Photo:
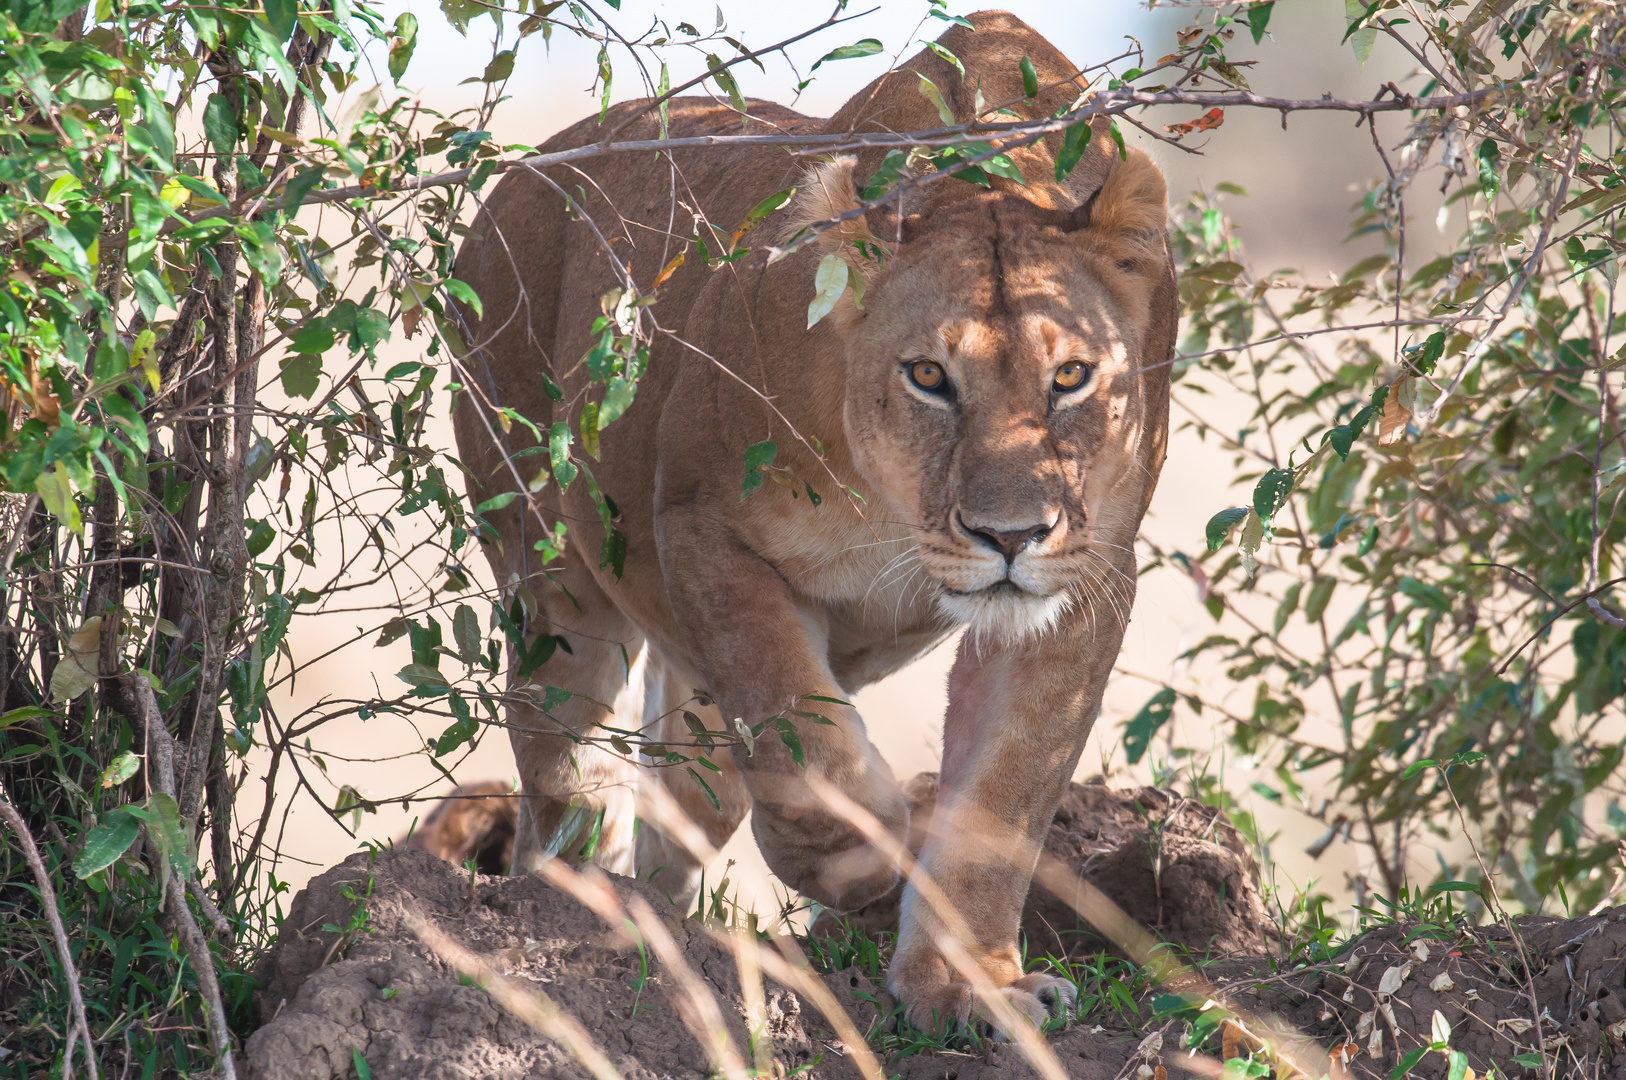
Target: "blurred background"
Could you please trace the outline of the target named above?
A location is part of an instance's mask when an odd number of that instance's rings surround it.
[[[1349,115],[1295,113],[1286,132],[1274,114],[1234,108],[1218,131],[1186,140],[1192,154],[1123,126],[1125,137],[1148,150],[1167,173],[1172,208],[1193,191],[1214,192],[1223,181],[1247,193],[1216,195],[1234,221],[1256,273],[1288,269],[1312,282],[1380,247],[1377,240],[1346,241],[1350,210],[1384,168],[1364,130],[1352,139]],[[1104,773],[1115,786],[1151,782],[1156,754],[1129,768],[1118,745],[1122,727],[1164,679],[1180,686],[1180,654],[1216,628],[1188,577],[1165,568],[1143,576],[1115,682],[1079,767],[1078,780]],[[1340,39],[1345,8],[1333,0],[1278,3],[1269,34],[1257,47],[1242,33],[1229,51],[1232,61],[1262,58],[1258,71],[1244,67],[1258,92],[1292,98],[1370,97],[1388,80],[1417,93],[1411,58],[1381,39],[1363,68]],[[814,36],[788,50],[802,72],[829,50],[867,36],[885,43],[881,55],[826,65],[798,97],[798,76],[780,56],[734,68],[745,95],[783,102],[809,115],[825,116],[945,25],[924,17],[925,3],[884,0],[869,14]],[[354,619],[340,612],[302,620],[289,642],[300,675],[274,690],[275,707],[288,718],[330,696],[350,696],[362,681],[390,687],[409,656],[406,640],[375,648],[379,614],[366,608],[391,602],[381,586],[353,590]],[[426,795],[450,790],[453,784],[416,751],[438,732],[438,721],[419,729],[409,717],[349,718],[329,723],[310,736],[323,768],[306,779],[331,803],[338,786],[350,785],[365,798],[382,798],[424,786]],[[535,34],[522,42],[504,100],[488,125],[497,142],[534,144],[597,109],[596,44],[556,30],[550,42]],[[1082,67],[1142,46],[1148,66],[1172,48],[1190,13],[1168,4],[1149,9],[1123,0],[1029,0],[1011,8]],[[860,693],[856,700],[872,738],[901,779],[936,768],[953,639],[903,672]],[[481,71],[496,49],[514,46],[513,19],[498,34],[491,18],[477,18],[461,35],[433,2],[385,4],[386,20],[408,11],[419,19],[419,47],[400,84],[425,109],[448,115],[479,105],[486,87],[463,76]],[[1267,874],[1289,894],[1314,887],[1346,907],[1360,867],[1355,846],[1336,842],[1316,859],[1304,850],[1325,827],[1288,805],[1251,794],[1253,761],[1225,758],[1226,784],[1258,818]],[[1205,522],[1219,508],[1248,500],[1246,491],[1231,491],[1231,455],[1204,441],[1177,410],[1169,457],[1143,535],[1164,549],[1199,550]],[[278,877],[295,887],[366,842],[399,838],[431,808],[426,800],[360,815],[355,836],[306,798],[295,798],[276,819]],[[748,48],[774,43],[820,21],[824,9],[781,4],[648,3],[626,0],[613,22],[628,37],[647,28],[686,21],[708,31],[718,19]],[[773,885],[745,826],[724,853],[742,904],[773,909]],[[513,761],[505,732],[487,729],[475,750],[450,768],[458,783],[512,777]],[[1202,419],[1219,430],[1246,428],[1256,402],[1219,392],[1203,399]],[[1408,205],[1410,257],[1426,258],[1444,230],[1434,205]],[[1224,738],[1183,712],[1165,741],[1224,752]],[[612,101],[648,95],[629,58],[616,56]],[[381,367],[422,358],[423,341],[397,338],[380,351]],[[704,49],[670,71],[673,86],[706,70]],[[1407,119],[1380,117],[1376,137],[1388,147],[1398,142]],[[252,773],[241,794],[243,818],[251,819],[262,788]],[[1190,107],[1147,113],[1157,125],[1193,119]],[[1311,712],[1301,734],[1334,731],[1335,720]],[[368,58],[386,97],[393,92],[384,56]],[[1424,880],[1434,872],[1433,853],[1414,845]],[[482,587],[491,583],[482,559],[469,564]],[[317,571],[339,557],[336,551],[318,551]],[[452,446],[450,426],[442,414],[443,445]]]

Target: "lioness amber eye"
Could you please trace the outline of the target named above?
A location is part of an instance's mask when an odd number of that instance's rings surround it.
[[[1085,383],[1093,369],[1091,365],[1080,361],[1070,361],[1059,368],[1054,378],[1054,389],[1058,392],[1066,392],[1076,389]]]
[[[945,388],[946,376],[939,363],[928,360],[918,360],[909,365],[908,372],[911,380],[918,388],[931,392],[938,392]]]

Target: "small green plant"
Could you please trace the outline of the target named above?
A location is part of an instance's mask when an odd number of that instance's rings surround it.
[[[635,945],[638,958],[638,969],[631,982],[634,993],[634,999],[629,1012],[629,1018],[635,1018],[641,1009],[654,1009],[658,1007],[641,1005],[641,997],[650,977],[650,970],[647,951],[643,938],[636,925],[630,920],[625,920],[624,924]]]
[[[355,892],[354,883],[344,883],[341,888],[341,895],[356,905],[346,923],[342,925],[327,923],[321,927],[322,932],[340,935],[333,942],[323,960],[323,966],[336,957],[341,957],[360,934],[374,932],[370,924],[370,912],[368,907],[375,884],[374,876],[369,875],[360,896]]]

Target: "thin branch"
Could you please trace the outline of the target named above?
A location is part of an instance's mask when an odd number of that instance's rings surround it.
[[[799,148],[809,152],[960,144],[972,137],[1041,136],[1058,132],[1099,115],[1119,115],[1129,108],[1174,105],[1203,105],[1223,108],[1252,107],[1284,112],[1307,111],[1353,112],[1364,116],[1379,112],[1442,110],[1479,103],[1505,90],[1495,86],[1463,94],[1417,98],[1405,95],[1380,101],[1330,98],[1308,99],[1271,98],[1244,91],[1207,92],[1170,90],[1152,93],[1128,88],[1100,91],[1079,109],[1059,117],[996,123],[973,122],[917,132],[855,132],[792,136],[783,134],[698,136],[596,143],[519,158],[480,163],[500,172],[516,167],[538,168],[610,154],[752,146]],[[299,205],[314,205],[464,184],[475,173],[476,166],[445,171],[384,186],[366,183],[309,192]],[[189,219],[170,219],[164,233],[213,217],[221,217],[226,208],[201,211]],[[245,198],[263,196],[263,188],[246,193]],[[278,209],[292,204],[278,199]]]

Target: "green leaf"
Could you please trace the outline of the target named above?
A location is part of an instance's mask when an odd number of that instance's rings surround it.
[[[776,721],[775,726],[779,733],[782,742],[789,750],[793,763],[799,768],[805,767],[805,760],[803,748],[793,722],[781,717]]]
[[[1478,893],[1482,892],[1482,886],[1478,883],[1456,880],[1449,880],[1429,885],[1429,892],[1461,892]]]
[[[140,770],[141,759],[133,752],[125,751],[114,758],[100,775],[98,783],[104,789],[115,787],[130,779]]]
[[[74,863],[74,871],[77,877],[83,879],[108,867],[129,849],[139,833],[140,822],[126,811],[116,810],[104,816],[104,820],[86,833],[83,846]]]
[[[514,501],[518,496],[517,492],[510,491],[501,493],[478,504],[474,509],[475,515],[482,515],[491,511],[502,509]]]
[[[1391,1080],[1400,1080],[1409,1074],[1412,1068],[1418,1064],[1429,1050],[1429,1046],[1420,1046],[1415,1048],[1402,1058],[1398,1065],[1392,1071],[1390,1075]]]
[[[502,82],[508,79],[512,74],[515,62],[515,55],[512,49],[498,52],[485,68],[480,81],[489,84]]]
[[[1435,759],[1425,758],[1412,763],[1402,774],[1400,780],[1406,780],[1411,779],[1426,769],[1438,766],[1439,762]]]
[[[363,1056],[360,1049],[352,1049],[352,1064],[357,1075],[357,1080],[372,1080],[372,1074],[369,1064]]]
[[[1451,600],[1444,590],[1421,581],[1413,577],[1407,576],[1401,579],[1398,586],[1400,592],[1416,600],[1422,606],[1443,613],[1449,613],[1452,609]]]
[[[1542,1067],[1543,1059],[1541,1053],[1527,1052],[1512,1056],[1512,1061],[1528,1069],[1538,1069]]]
[[[1208,522],[1205,530],[1208,550],[1212,552],[1218,549],[1232,530],[1245,519],[1248,513],[1248,509],[1239,507],[1223,510],[1213,516]]]
[[[1348,23],[1343,40],[1350,42],[1359,65],[1363,67],[1369,57],[1376,39],[1377,27],[1367,25],[1370,18],[1375,15],[1383,6],[1382,0],[1373,0],[1370,8],[1360,0],[1345,0],[1345,12]]]
[[[1235,67],[1227,62],[1211,58],[1207,68],[1228,82],[1244,89],[1250,89],[1248,82],[1241,72]]]
[[[808,308],[807,325],[810,329],[831,312],[847,287],[849,267],[841,256],[833,253],[823,257],[818,266],[815,277],[815,295]]]
[[[934,82],[924,76],[919,76],[920,81],[918,91],[934,105],[944,126],[954,126],[956,122],[952,111],[945,101],[939,89]]]
[[[549,446],[550,463],[554,477],[558,483],[562,493],[578,475],[578,467],[570,458],[570,447],[573,441],[573,437],[567,423],[560,421],[551,425],[548,442]]]
[[[1427,375],[1432,373],[1444,350],[1446,335],[1443,330],[1429,336],[1423,345],[1410,353],[1409,358],[1412,369],[1417,375]]]
[[[403,13],[395,20],[393,37],[390,41],[388,65],[389,74],[394,81],[399,82],[406,70],[415,51],[418,29],[418,21],[412,13]]]
[[[837,48],[826,54],[813,64],[809,70],[810,73],[826,62],[863,57],[877,54],[883,50],[882,42],[873,38],[864,38],[855,43]]]
[[[1164,687],[1149,700],[1125,726],[1123,744],[1129,765],[1137,764],[1146,753],[1155,734],[1172,717],[1172,709],[1177,697],[1176,693],[1171,687]]]
[[[636,380],[622,376],[617,376],[611,379],[598,406],[598,428],[601,430],[623,415],[633,402],[638,384]]]
[[[951,51],[937,42],[927,41],[926,45],[927,49],[952,66],[959,72],[962,82],[966,77],[966,72],[962,61]]]
[[[406,665],[397,673],[401,680],[415,686],[445,687],[447,683],[447,677],[436,668],[426,664],[414,662]]]
[[[1476,154],[1477,171],[1481,189],[1487,200],[1494,199],[1499,190],[1500,182],[1499,168],[1500,160],[1499,146],[1494,140],[1487,138],[1480,145]]]
[[[0,732],[16,724],[31,719],[60,716],[51,710],[35,706],[26,706],[0,714]]]
[[[716,84],[729,98],[731,104],[742,115],[746,113],[746,104],[737,81],[721,59],[714,54],[708,54],[707,61],[709,68],[708,73]]]
[[[1266,471],[1257,483],[1253,493],[1253,508],[1261,523],[1268,526],[1274,515],[1284,503],[1294,484],[1294,473],[1292,469],[1273,468]]]
[[[880,199],[893,189],[906,166],[908,155],[905,151],[893,149],[889,151],[867,182],[861,194],[861,200],[870,201]]]
[[[1274,8],[1275,0],[1267,0],[1267,2],[1255,3],[1247,12],[1247,19],[1255,45],[1260,44],[1267,29]]]
[[[1030,99],[1035,98],[1039,91],[1038,81],[1036,71],[1030,58],[1024,53],[1019,65],[1024,96]]]
[[[480,658],[481,642],[478,618],[473,608],[465,604],[460,604],[455,611],[453,619],[453,635],[461,657],[471,663]]]
[[[1091,137],[1092,131],[1089,118],[1072,124],[1065,130],[1062,147],[1056,158],[1055,175],[1057,181],[1064,181],[1077,165],[1086,151]]]
[[[1311,587],[1304,609],[1304,616],[1307,622],[1314,624],[1320,620],[1325,611],[1337,585],[1337,578],[1327,576],[1317,578]]]
[[[770,440],[753,444],[746,449],[744,456],[745,471],[741,487],[741,502],[745,501],[753,493],[762,486],[763,478],[763,469],[772,465],[777,453],[777,444]]]
[[[285,393],[291,397],[313,398],[318,390],[322,363],[321,355],[295,352],[285,355],[280,364],[281,381]]]
[[[267,550],[275,538],[276,530],[269,519],[263,519],[255,522],[245,538],[246,548],[251,557],[256,558]]]
[[[1451,1050],[1448,1056],[1449,1066],[1446,1080],[1466,1080],[1469,1063],[1467,1056],[1460,1050]]]
[[[687,767],[687,772],[702,790],[717,811],[721,811],[721,804],[718,797],[704,778],[692,767]]]
[[[596,460],[600,455],[599,428],[599,405],[594,402],[587,402],[583,404],[578,423],[583,451]]]
[[[483,318],[483,304],[473,288],[466,283],[454,278],[448,278],[444,284],[448,292],[457,300],[472,310],[477,318]]]
[[[1367,529],[1357,547],[1356,554],[1357,558],[1366,556],[1373,549],[1379,536],[1378,525],[1374,522]]]
[[[149,795],[147,802],[147,821],[149,833],[182,881],[186,880],[192,875],[193,863],[190,835],[182,822],[177,804],[171,796],[161,792],[155,792]]]
[[[234,113],[228,100],[223,94],[214,93],[209,96],[203,112],[203,123],[206,136],[218,152],[224,154],[232,151],[240,137],[240,133]]]
[[[292,35],[296,25],[299,8],[297,0],[263,0],[267,21],[279,42],[286,43]]]

